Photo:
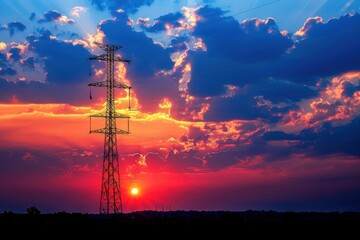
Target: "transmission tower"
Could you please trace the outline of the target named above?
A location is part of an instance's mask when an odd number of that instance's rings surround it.
[[[90,133],[99,133],[105,135],[104,143],[103,164],[102,181],[100,203],[100,214],[122,213],[122,203],[120,185],[119,165],[117,143],[117,134],[129,134],[129,119],[130,117],[117,113],[115,109],[114,96],[114,89],[117,88],[128,89],[129,109],[130,107],[130,91],[131,87],[119,82],[114,79],[114,62],[125,62],[130,63],[130,60],[127,60],[115,55],[115,51],[121,48],[120,46],[96,43],[97,46],[106,52],[105,54],[88,58],[91,60],[106,61],[106,77],[105,81],[92,83],[89,84],[90,88],[90,99],[92,99],[91,92],[91,87],[105,87],[107,90],[106,111],[104,112],[96,114],[90,116]],[[105,118],[105,128],[93,130],[91,128],[91,117],[100,118]],[[123,118],[128,120],[128,127],[127,131],[116,128],[116,118]]]

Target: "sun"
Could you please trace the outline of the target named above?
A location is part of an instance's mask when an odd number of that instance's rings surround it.
[[[139,191],[139,189],[135,187],[134,186],[131,190],[131,194],[135,196],[136,195],[138,195]]]

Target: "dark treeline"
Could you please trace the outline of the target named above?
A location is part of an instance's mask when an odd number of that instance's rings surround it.
[[[257,211],[231,212],[225,211],[166,211],[162,212],[152,211],[144,211],[115,215],[107,215],[72,213],[61,212],[50,214],[42,214],[34,208],[29,208],[26,214],[21,214],[6,212],[0,214],[0,231],[14,239],[18,237],[42,236],[48,239],[67,239],[78,236],[82,239],[87,235],[91,239],[95,238],[103,239],[104,235],[121,237],[128,236],[137,239],[141,236],[152,239],[178,239],[182,240],[198,238],[203,239],[208,238],[213,239],[260,239],[265,237],[269,238],[274,236],[278,239],[312,239],[316,238],[323,239],[334,237],[338,239],[351,239],[353,235],[357,235],[360,228],[360,212],[332,212],[328,213],[312,212],[291,212]]]
[[[271,224],[275,225],[280,224],[307,224],[311,225],[322,224],[358,224],[360,228],[360,212],[286,212],[264,211],[245,211],[241,212],[219,211],[143,211],[113,215],[86,214],[61,212],[49,214],[41,214],[37,208],[32,207],[28,209],[26,214],[22,214],[6,211],[0,214],[0,224],[60,224],[58,223],[67,224],[93,224],[105,223],[124,224],[215,224],[219,223],[230,224]]]

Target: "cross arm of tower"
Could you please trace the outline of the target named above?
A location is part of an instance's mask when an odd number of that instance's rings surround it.
[[[111,60],[121,62],[125,62],[130,63],[131,61],[118,56],[114,56],[110,58],[109,57],[107,54],[102,54],[102,55],[90,57],[89,60],[97,60],[104,61]]]
[[[120,82],[115,81],[114,83],[114,87],[118,88],[131,89],[131,86],[128,86]]]
[[[101,87],[108,87],[108,81],[103,81],[101,82],[97,82],[88,84],[88,86]],[[117,88],[130,89],[131,89],[131,87],[124,84],[120,82],[115,81],[113,87]]]
[[[131,134],[129,133],[131,132],[127,131],[121,129],[115,128],[117,129],[111,129],[111,131],[110,132],[105,129],[106,128],[100,128],[102,129],[91,130],[90,133],[94,133],[107,134],[111,133],[112,134]]]
[[[125,118],[127,119],[131,117],[115,112],[115,114],[111,116],[114,118]],[[104,118],[109,117],[105,114],[107,113],[99,113],[91,115],[88,117],[95,117]]]

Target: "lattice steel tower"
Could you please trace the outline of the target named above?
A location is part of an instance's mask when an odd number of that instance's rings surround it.
[[[122,203],[120,185],[119,165],[117,143],[117,138],[116,134],[129,134],[129,117],[116,112],[114,100],[114,88],[128,89],[129,99],[129,109],[130,107],[130,91],[131,87],[119,82],[115,80],[114,73],[114,62],[125,62],[130,63],[130,60],[127,60],[115,55],[115,51],[121,48],[120,46],[96,43],[97,46],[106,52],[105,54],[88,58],[92,60],[106,61],[106,77],[105,81],[93,83],[89,83],[90,89],[90,97],[92,100],[91,91],[91,87],[105,87],[107,91],[106,112],[95,114],[90,116],[90,133],[100,133],[105,135],[104,145],[103,162],[102,182],[100,204],[100,214],[118,213],[122,213]],[[93,130],[91,128],[91,117],[105,118],[105,128]],[[116,128],[116,118],[124,118],[128,120],[128,127],[127,131]]]

